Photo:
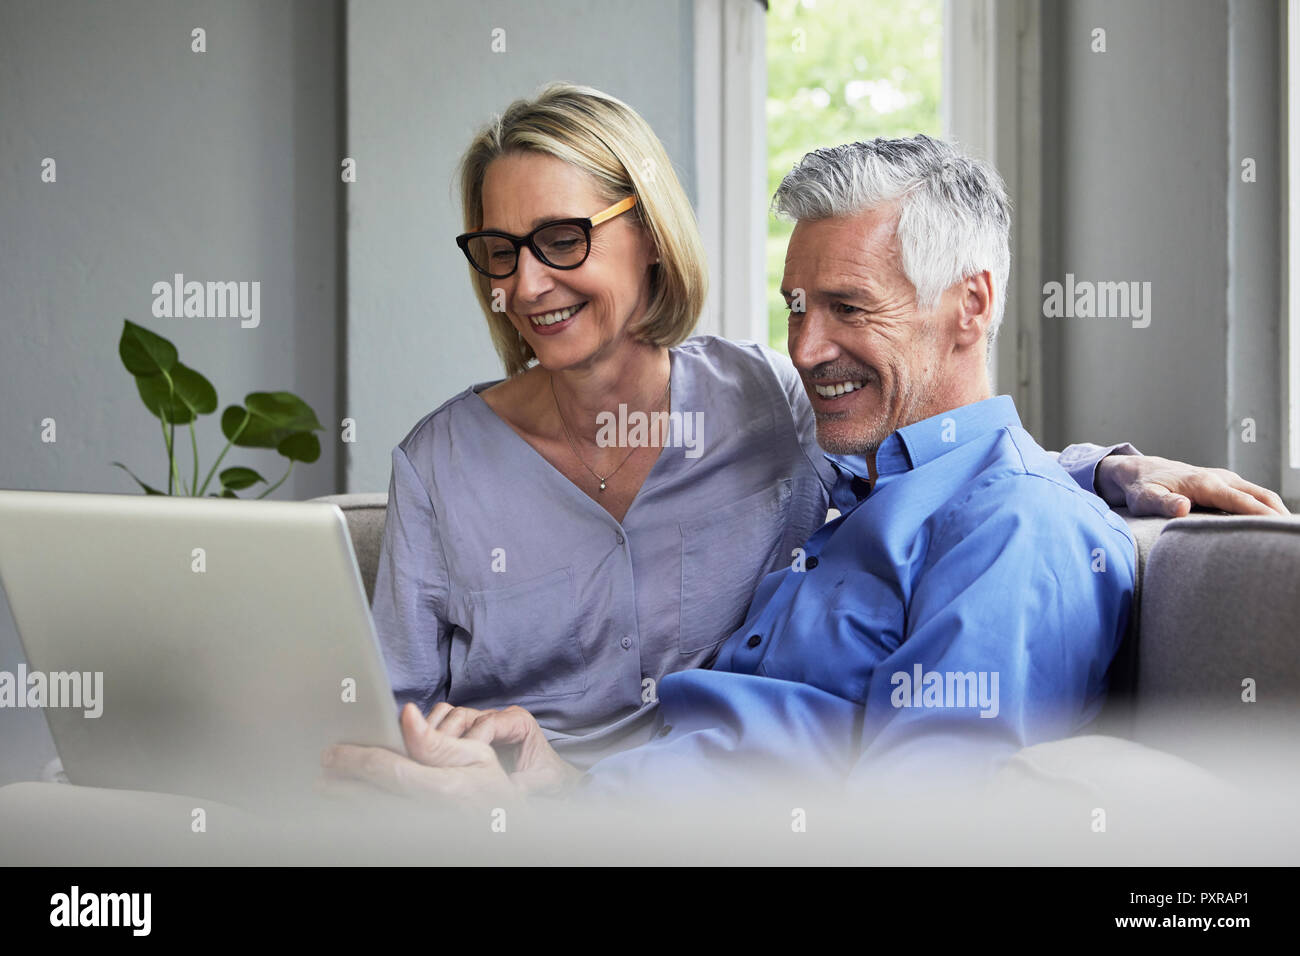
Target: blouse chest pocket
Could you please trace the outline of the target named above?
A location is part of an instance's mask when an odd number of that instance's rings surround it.
[[[458,669],[454,650],[450,690],[457,703],[512,703],[530,698],[546,698],[579,694],[586,690],[586,666],[573,604],[574,592],[571,567],[565,567],[511,586],[468,592],[465,601],[468,623],[468,644]]]
[[[719,644],[742,624],[760,579],[779,562],[793,484],[789,478],[780,480],[768,488],[701,516],[698,520],[678,525],[682,539],[682,569],[679,637],[681,654],[694,654]]]

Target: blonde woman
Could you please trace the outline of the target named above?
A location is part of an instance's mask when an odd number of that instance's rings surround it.
[[[558,752],[579,766],[645,740],[660,678],[673,671],[708,666],[717,648],[742,621],[759,579],[784,563],[825,519],[835,472],[815,441],[814,417],[799,375],[788,360],[763,346],[692,334],[706,294],[706,267],[693,212],[658,138],[631,107],[596,90],[557,84],[511,106],[472,141],[461,166],[465,233],[458,239],[507,377],[465,389],[418,422],[393,452],[387,518],[374,598],[374,616],[399,706],[413,701],[435,726],[457,734],[481,711],[518,703],[533,714]],[[1266,512],[1276,497],[1231,475],[1138,456],[1131,447],[1070,446],[1059,460],[1083,487],[1139,511],[1179,514],[1195,502],[1231,510]]]

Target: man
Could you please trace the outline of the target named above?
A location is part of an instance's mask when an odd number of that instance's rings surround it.
[[[641,793],[709,783],[743,783],[768,772],[866,785],[908,779],[935,767],[984,775],[1023,746],[1076,733],[1097,714],[1105,695],[1105,674],[1125,628],[1135,581],[1134,543],[1124,523],[1098,498],[1085,492],[1023,431],[1011,399],[991,392],[986,361],[1004,306],[1009,268],[1009,207],[997,172],[944,143],[919,136],[816,150],[787,176],[774,198],[778,212],[795,219],[782,290],[790,306],[789,349],[816,413],[818,441],[841,476],[832,500],[843,515],[814,534],[793,566],[763,579],[744,625],[721,648],[713,669],[674,672],[659,685],[661,728],[652,742],[598,762],[584,780],[593,790]],[[400,719],[411,760],[384,750],[339,746],[325,755],[332,772],[394,790],[456,796],[564,789],[584,776],[555,755],[532,717],[519,708],[483,713],[440,705],[426,718],[408,704]],[[501,767],[497,750],[513,756],[513,774]]]

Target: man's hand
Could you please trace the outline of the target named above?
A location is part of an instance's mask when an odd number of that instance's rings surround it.
[[[1098,463],[1096,481],[1101,497],[1114,507],[1126,505],[1134,516],[1154,515],[1172,518],[1186,516],[1194,505],[1219,509],[1233,514],[1286,516],[1290,514],[1280,497],[1272,491],[1245,480],[1232,471],[1216,468],[1203,468],[1154,456],[1111,454]]]

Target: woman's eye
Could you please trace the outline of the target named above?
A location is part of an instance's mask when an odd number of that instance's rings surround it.
[[[555,240],[548,243],[548,248],[558,252],[567,252],[572,250],[577,245],[578,239],[564,239],[562,240]]]

